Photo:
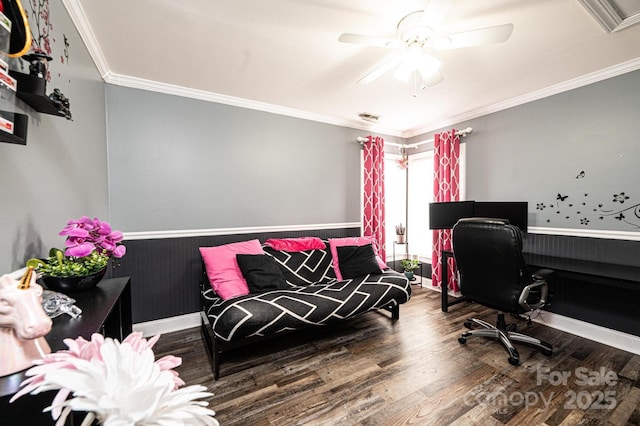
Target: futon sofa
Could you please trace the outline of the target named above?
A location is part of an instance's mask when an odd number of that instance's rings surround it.
[[[220,377],[220,355],[225,351],[287,332],[339,322],[369,311],[380,309],[389,310],[392,321],[399,319],[399,305],[407,302],[411,294],[411,284],[405,276],[388,268],[375,253],[369,239],[362,237],[323,240],[313,237],[271,240],[256,247],[257,240],[253,241],[251,250],[245,246],[235,250],[236,264],[242,266],[241,272],[248,284],[249,290],[240,290],[240,294],[230,294],[216,282],[216,272],[210,268],[225,262],[224,257],[207,256],[207,250],[213,251],[221,248],[200,248],[204,263],[204,272],[201,284],[202,310],[202,331],[210,358],[215,379]],[[226,262],[233,267],[234,249],[231,254],[226,253]]]

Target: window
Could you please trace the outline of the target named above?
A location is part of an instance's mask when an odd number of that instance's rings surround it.
[[[406,225],[407,221],[406,211],[407,181],[406,170],[400,168],[397,162],[401,159],[401,155],[385,153],[385,208],[386,246],[387,260],[392,262],[393,252],[393,243],[396,239],[395,232],[395,226],[400,223]]]
[[[429,262],[432,254],[432,230],[429,229],[429,205],[433,200],[433,162],[434,154],[433,149],[429,151],[409,156],[409,165],[407,169],[408,175],[408,200],[407,207],[408,225],[407,234],[409,238],[410,244],[409,250],[412,255],[416,255],[423,261]]]
[[[407,169],[401,169],[396,162],[402,157],[397,154],[385,154],[385,179],[387,260],[391,262],[393,254],[393,243],[396,239],[395,232],[395,225],[399,223],[405,224],[407,228],[407,240],[409,244],[409,255],[418,256],[421,261],[430,263],[432,254],[432,239],[433,231],[429,229],[429,205],[433,200],[433,162],[434,154],[433,149],[407,156],[409,160]],[[465,200],[465,144],[460,145],[460,199]],[[403,248],[396,256],[398,258],[406,252]]]

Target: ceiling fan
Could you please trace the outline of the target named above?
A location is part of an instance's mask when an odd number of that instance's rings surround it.
[[[454,0],[427,0],[427,4],[425,9],[408,14],[399,21],[395,38],[391,38],[349,33],[341,34],[338,40],[343,43],[347,43],[393,49],[401,49],[369,72],[357,82],[361,84],[369,84],[394,68],[397,68],[394,77],[407,83],[413,74],[416,82],[418,74],[422,81],[422,87],[435,85],[442,81],[443,77],[439,70],[441,63],[428,51],[453,49],[507,41],[513,30],[512,23],[450,34],[439,33],[439,28],[452,6]]]

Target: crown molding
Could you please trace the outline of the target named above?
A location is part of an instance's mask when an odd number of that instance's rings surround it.
[[[103,79],[110,73],[109,67],[86,16],[83,8],[78,0],[61,0],[68,13],[86,47],[100,74]]]
[[[404,130],[314,113],[246,99],[129,76],[113,73],[110,69],[84,12],[79,0],[62,0],[87,49],[104,81],[110,84],[218,103],[282,115],[370,132],[399,137],[406,139],[469,120],[517,106],[640,69],[640,57],[577,78],[495,104],[485,106],[442,120],[432,122],[410,129]],[[625,26],[640,22],[640,13],[625,20]],[[580,1],[600,3],[607,0],[582,0]]]
[[[640,9],[637,9],[635,13],[627,17],[626,18],[619,13],[619,8],[616,6],[615,1],[609,0],[578,0],[590,13],[599,24],[609,33],[616,32],[636,24],[640,22]]]
[[[489,105],[454,116],[444,120],[431,122],[416,128],[405,131],[402,136],[405,138],[409,138],[473,119],[521,105],[584,86],[640,69],[640,57],[639,57],[595,72],[532,92],[501,102]]]
[[[141,78],[112,73],[108,73],[105,77],[105,82],[111,84],[172,95],[228,105],[286,116],[339,126],[400,137],[403,133],[398,129],[383,127],[376,124],[368,124],[353,120],[349,120],[300,110],[252,100],[220,94],[212,92],[149,80]]]

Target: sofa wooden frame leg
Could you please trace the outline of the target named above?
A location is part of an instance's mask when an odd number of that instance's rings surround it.
[[[212,371],[214,376],[214,380],[218,380],[220,375],[219,373],[220,369],[220,353],[217,348],[216,341],[217,340],[213,332],[211,325],[205,312],[201,311],[201,332],[203,336],[205,343],[206,348],[210,361],[212,367]]]
[[[394,320],[399,320],[399,305],[397,304],[391,303],[383,308],[391,313],[391,319]]]

